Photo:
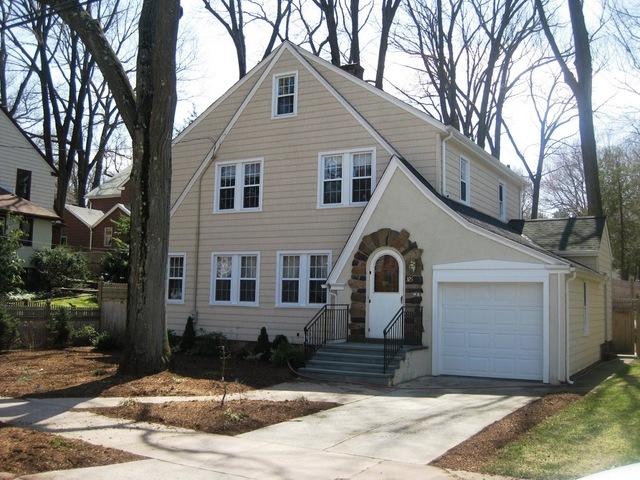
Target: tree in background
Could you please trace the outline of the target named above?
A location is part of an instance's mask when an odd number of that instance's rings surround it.
[[[115,228],[112,242],[112,248],[103,256],[101,269],[104,280],[111,282],[126,282],[129,274],[129,265],[130,221],[130,217],[122,214],[115,222]]]
[[[171,172],[171,142],[177,96],[176,91],[176,57],[178,26],[182,11],[179,0],[143,0],[137,28],[139,33],[136,72],[136,85],[134,89],[116,49],[110,44],[99,22],[76,0],[44,0],[80,38],[100,69],[112,93],[119,112],[132,139],[133,161],[131,175],[131,215],[130,270],[128,281],[127,327],[127,343],[120,367],[122,371],[137,373],[153,373],[166,369],[170,356],[165,314],[165,286],[168,249]]]
[[[50,249],[49,248],[36,251],[32,257],[31,263],[37,275],[39,285],[49,293],[53,293],[63,288],[68,288],[85,282],[89,275],[87,260],[83,253],[74,251],[64,247]]]
[[[547,16],[547,8],[542,0],[535,0],[535,5],[541,24],[549,45],[562,71],[565,83],[571,88],[577,105],[579,125],[581,153],[587,200],[587,207],[589,214],[602,217],[603,211],[598,166],[597,147],[593,117],[592,88],[593,72],[591,50],[591,38],[587,29],[583,9],[583,0],[567,0],[571,22],[573,59],[575,73],[570,67],[566,55],[559,46],[554,32]]]
[[[62,217],[71,181],[75,186],[74,197],[77,204],[84,206],[84,197],[88,190],[99,186],[107,152],[118,148],[114,133],[122,126],[122,121],[104,77],[96,67],[96,62],[80,40],[79,36],[55,16],[47,15],[45,5],[29,0],[6,0],[0,10],[3,26],[0,45],[0,58],[7,59],[0,64],[1,101],[41,148],[49,162],[57,167],[58,173],[54,209]],[[132,71],[132,61],[135,55],[135,44],[130,41],[135,33],[135,5],[125,5],[119,0],[96,0],[87,4],[87,9],[100,21],[103,31],[120,56],[128,71]]]
[[[18,229],[7,228],[12,222],[12,218],[0,217],[0,265],[3,265],[0,269],[0,299],[22,286],[22,279],[24,271],[24,263],[18,255],[18,250],[21,246],[20,239],[23,233]]]
[[[581,216],[587,214],[588,205],[586,196],[584,171],[582,165],[580,146],[575,144],[565,146],[557,151],[554,156],[549,159],[549,171],[542,181],[543,197],[542,201],[547,210],[553,211],[555,217]]]

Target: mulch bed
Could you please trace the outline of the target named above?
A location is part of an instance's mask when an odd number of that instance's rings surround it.
[[[528,404],[485,428],[477,434],[456,446],[434,461],[431,464],[441,468],[479,472],[495,458],[496,454],[502,447],[518,438],[543,420],[555,414],[577,400],[581,398],[581,395],[570,393],[558,393],[545,396]]]
[[[55,470],[59,470],[97,466],[134,461],[144,459],[142,457],[118,450],[96,446],[82,441],[24,428],[15,427],[0,423],[0,471],[7,472],[17,475],[24,475]]]
[[[86,409],[94,413],[117,418],[122,418],[153,423],[158,423],[210,433],[229,435],[236,435],[338,406],[340,404],[328,402],[313,402],[302,398],[297,400],[285,401],[241,400],[226,401],[222,407],[219,402],[206,401],[170,402],[159,404],[142,403],[133,401],[127,401],[116,407],[96,408]]]
[[[93,351],[89,346],[62,350],[47,350],[37,351],[21,350],[0,353],[0,396],[29,397],[148,396],[214,395],[223,393],[223,384],[220,380],[220,361],[214,357],[203,357],[177,354],[172,357],[172,365],[169,370],[158,374],[146,376],[127,375],[118,373],[119,354],[106,354]],[[264,387],[291,380],[292,376],[288,369],[263,362],[231,359],[227,361],[225,377],[228,381],[227,390],[231,393],[241,392]]]

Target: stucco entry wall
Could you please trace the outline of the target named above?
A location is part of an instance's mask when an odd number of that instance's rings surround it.
[[[366,318],[367,310],[366,303],[368,298],[367,285],[367,263],[370,255],[382,248],[392,248],[403,256],[406,267],[405,278],[400,280],[405,282],[405,304],[420,305],[422,301],[423,288],[423,279],[422,275],[423,267],[422,258],[423,250],[418,248],[417,243],[410,240],[410,233],[404,229],[399,232],[389,228],[382,228],[363,237],[357,251],[353,257],[351,272],[351,277],[348,282],[351,292],[351,318],[350,331],[352,339],[363,339],[366,335]]]
[[[424,250],[421,257],[423,267],[422,280],[425,291],[422,295],[423,317],[423,345],[430,346],[432,335],[432,298],[433,265],[481,260],[492,260],[535,263],[544,263],[539,257],[507,246],[498,241],[470,230],[451,218],[451,216],[423,195],[403,172],[396,170],[379,203],[370,218],[363,233],[363,238],[384,228],[401,232],[405,230],[411,233],[412,240]],[[351,264],[340,272],[336,283],[345,284],[345,289],[336,291],[336,303],[350,303],[353,290],[349,283],[352,273]],[[550,302],[549,315],[550,344],[553,350],[558,343],[558,312],[557,303]],[[552,380],[558,377],[558,351],[550,354],[550,376]],[[431,374],[431,356],[429,356],[428,370]],[[557,289],[557,283],[553,281],[553,286]],[[353,251],[347,254],[354,255]]]

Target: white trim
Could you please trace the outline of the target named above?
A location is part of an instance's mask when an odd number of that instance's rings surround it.
[[[267,64],[277,53],[279,49],[275,49],[265,58],[255,66],[243,77],[235,83],[220,97],[216,100],[202,113],[192,122],[180,132],[177,135],[172,141],[172,146],[178,143],[194,128],[198,125],[214,110],[223,102],[257,73],[263,65]]]
[[[186,197],[193,186],[208,167],[210,163],[214,158],[220,147],[244,110],[255,94],[269,73],[284,51],[284,48],[278,48],[274,53],[273,57],[258,80],[247,95],[219,137],[216,141],[192,176],[185,187],[176,200],[170,210],[170,216],[173,216]]]
[[[466,229],[503,245],[560,268],[564,270],[569,269],[568,263],[550,256],[491,232],[473,224],[463,218],[446,205],[411,173],[397,158],[392,157],[372,195],[371,199],[363,211],[339,256],[329,276],[327,283],[331,285],[337,282],[339,276],[346,266],[359,243],[362,235],[378,205],[396,170],[402,171],[413,184],[423,195],[455,221]]]
[[[299,88],[298,75],[298,70],[274,74],[272,78],[272,105],[271,118],[273,119],[297,117],[298,93]],[[277,101],[279,97],[278,92],[278,79],[285,77],[290,77],[294,76],[294,91],[293,95],[294,99],[293,108],[293,112],[286,114],[277,114]]]
[[[92,228],[96,227],[101,223],[107,218],[116,210],[119,209],[124,212],[127,216],[130,216],[131,214],[130,210],[120,203],[119,203],[115,205],[101,217],[93,224]]]
[[[366,267],[367,285],[367,296],[365,304],[366,308],[365,317],[365,337],[369,337],[370,327],[370,308],[371,296],[374,294],[375,274],[374,275],[375,264],[380,257],[388,254],[397,260],[399,268],[399,292],[401,295],[401,307],[404,303],[406,285],[405,270],[406,267],[404,257],[395,249],[388,247],[382,247],[371,253],[368,258]],[[389,322],[393,319],[390,317]]]
[[[213,207],[212,212],[216,214],[254,212],[262,212],[262,207],[264,184],[264,157],[250,159],[216,162],[214,177],[214,184]],[[260,163],[259,201],[258,207],[250,208],[245,208],[241,207],[244,197],[244,165],[255,163]],[[219,209],[220,174],[221,167],[235,164],[236,168],[236,175],[234,189],[234,209]]]
[[[507,188],[504,182],[500,181],[498,183],[498,216],[503,222],[507,222]]]
[[[460,154],[459,161],[459,180],[458,184],[459,188],[459,199],[460,203],[467,205],[471,205],[471,169],[470,160],[464,156]],[[465,200],[462,199],[462,183],[464,180],[465,186]],[[465,178],[463,179],[463,162],[464,164],[464,172]]]
[[[258,307],[260,303],[260,252],[254,251],[244,251],[238,252],[234,251],[232,252],[212,252],[211,257],[210,286],[209,305],[224,306],[241,306]],[[241,275],[240,277],[241,262],[240,258],[244,256],[251,256],[256,257],[256,277],[255,302],[245,302],[239,300]],[[231,301],[219,301],[215,300],[216,267],[215,263],[215,259],[222,256],[227,256],[232,257],[232,270],[230,295]]]
[[[365,129],[379,144],[383,146],[388,153],[392,155],[400,155],[392,145],[379,133],[375,129],[338,91],[300,54],[296,48],[289,47],[290,43],[286,43],[287,48],[305,67],[336,99]]]
[[[360,148],[339,150],[320,152],[318,154],[317,197],[317,209],[364,206],[368,202],[352,202],[352,190],[353,154],[358,153],[371,153],[371,192],[374,191],[376,184],[376,147],[366,147]],[[338,204],[323,204],[324,184],[324,173],[323,156],[342,155],[342,169],[343,173],[342,180],[342,202]]]
[[[308,258],[312,255],[326,255],[328,258],[328,273],[331,273],[332,257],[332,252],[329,250],[284,250],[276,252],[276,277],[275,300],[275,306],[278,308],[318,308],[324,304],[309,304],[307,300],[308,298],[308,285],[310,280],[308,270]],[[297,304],[281,302],[281,289],[282,257],[287,255],[296,256],[300,256],[299,287],[298,298],[299,302]],[[328,289],[325,289],[328,296]]]
[[[66,205],[64,210],[68,212],[72,215],[84,225],[88,228],[92,230],[93,226],[97,225],[97,221],[92,224],[90,224],[70,209],[68,209]],[[101,212],[103,212],[97,209],[92,209],[90,210],[95,210]],[[103,218],[101,216],[98,220],[98,221]]]
[[[583,281],[582,291],[583,295],[582,303],[583,313],[583,326],[582,330],[583,336],[590,336],[590,314],[589,289],[589,285],[587,281]]]
[[[447,264],[434,266],[432,285],[432,375],[436,376],[440,374],[439,356],[441,348],[439,331],[440,331],[442,307],[442,291],[440,287],[440,283],[540,283],[542,287],[543,299],[542,303],[543,323],[543,352],[542,379],[543,383],[549,383],[550,374],[549,315],[549,278],[550,272],[541,270],[537,264],[524,264],[519,262],[486,261],[485,266],[493,268],[480,269],[476,262],[470,262],[470,268],[465,271],[462,264],[453,264],[451,270]],[[523,268],[527,265],[531,268]]]
[[[170,252],[167,257],[165,298],[167,304],[184,304],[186,296],[187,260],[187,256],[185,252]],[[183,259],[182,292],[182,299],[168,299],[169,289],[169,282],[170,278],[169,274],[170,270],[170,259],[173,257],[180,257]],[[177,279],[179,277],[172,277]]]

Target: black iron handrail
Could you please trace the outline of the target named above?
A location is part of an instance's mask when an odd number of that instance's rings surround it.
[[[384,341],[384,359],[383,370],[385,374],[389,366],[395,357],[405,345],[420,345],[422,342],[422,307],[418,305],[403,305],[396,313],[392,319],[383,331]]]
[[[307,324],[304,328],[305,341],[304,345],[307,358],[314,352],[330,341],[348,340],[349,334],[350,312],[350,305],[326,304],[321,308]]]

